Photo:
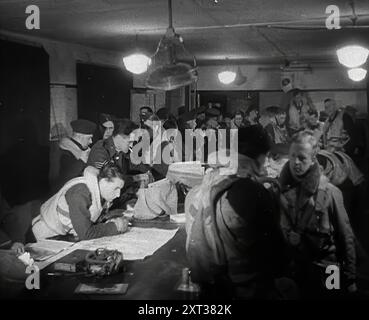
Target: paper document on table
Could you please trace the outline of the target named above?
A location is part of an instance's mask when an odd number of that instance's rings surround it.
[[[82,241],[76,244],[76,248],[88,250],[95,250],[99,248],[104,248],[112,250],[117,250],[122,252],[125,260],[134,260],[143,259],[147,256],[151,255],[171,239],[172,239],[178,230],[178,228],[169,230],[154,228],[142,228],[132,227],[129,232],[119,235],[89,240]]]
[[[46,240],[41,240],[35,243],[30,243],[25,246],[25,250],[30,253],[32,258],[37,261],[42,261],[47,259],[53,256],[69,247],[71,247],[74,243],[70,242],[44,239]]]

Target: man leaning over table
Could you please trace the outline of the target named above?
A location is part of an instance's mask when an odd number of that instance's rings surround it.
[[[32,231],[37,240],[48,238],[59,235],[65,235],[70,234],[77,235],[79,240],[83,240],[115,235],[121,233],[126,232],[128,228],[128,222],[126,218],[122,217],[112,218],[104,223],[98,222],[99,217],[110,208],[111,203],[114,199],[119,197],[124,184],[123,177],[116,166],[109,164],[101,168],[101,170],[91,167],[86,168],[82,177],[75,178],[66,183],[60,191],[44,203],[41,207],[40,213],[32,222]]]

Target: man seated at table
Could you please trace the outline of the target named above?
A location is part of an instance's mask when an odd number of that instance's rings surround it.
[[[115,201],[114,207],[123,208],[127,205],[128,201],[136,199],[136,193],[138,189],[138,184],[133,181],[133,175],[138,174],[147,173],[150,169],[149,165],[143,164],[133,164],[130,155],[130,149],[133,145],[135,141],[135,135],[134,131],[139,127],[135,123],[128,119],[123,119],[115,123],[114,131],[112,136],[104,140],[100,140],[92,147],[87,164],[98,169],[102,168],[107,163],[112,163],[118,167],[121,174],[125,175],[125,185],[120,198]]]
[[[187,240],[187,255],[190,263],[193,280],[201,284],[205,298],[211,296],[219,299],[220,297],[244,299],[263,298],[272,298],[274,290],[274,276],[278,271],[282,257],[283,239],[278,223],[278,219],[275,215],[276,210],[275,203],[271,195],[261,182],[262,176],[262,168],[267,154],[270,148],[270,140],[268,134],[259,125],[238,129],[238,168],[228,174],[217,169],[206,173],[201,185],[192,189],[187,196],[185,204]]]
[[[111,219],[104,223],[96,223],[102,213],[108,210],[113,200],[119,197],[124,184],[123,178],[117,167],[109,164],[99,170],[92,167],[87,167],[84,171],[83,176],[71,180],[64,185],[60,191],[44,203],[41,207],[40,213],[32,222],[32,231],[37,240],[48,238],[59,235],[73,234],[78,236],[79,240],[89,239],[115,235],[127,231],[128,223],[124,217],[118,217]]]

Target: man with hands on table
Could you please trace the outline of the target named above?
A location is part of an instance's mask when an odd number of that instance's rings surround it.
[[[87,167],[84,172],[83,176],[68,181],[61,189],[58,193],[44,203],[41,207],[40,214],[32,221],[32,230],[37,240],[48,238],[59,235],[73,234],[78,236],[79,240],[83,240],[115,235],[128,231],[128,220],[122,216],[113,218],[103,223],[99,219],[101,215],[109,209],[113,200],[119,197],[124,184],[122,175],[117,167],[111,164],[103,166],[100,170],[92,167]]]

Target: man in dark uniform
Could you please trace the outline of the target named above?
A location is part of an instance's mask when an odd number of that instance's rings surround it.
[[[96,124],[90,121],[83,119],[79,119],[71,122],[71,126],[73,130],[72,136],[64,138],[59,142],[60,159],[59,162],[59,172],[56,186],[54,191],[56,191],[68,181],[81,175],[86,165],[90,150],[89,146],[92,142],[93,133],[96,131]]]
[[[93,146],[88,158],[87,165],[91,165],[100,170],[107,162],[113,162],[120,170],[122,174],[127,174],[130,169],[129,162],[129,149],[132,145],[134,141],[132,134],[135,129],[137,129],[137,125],[131,121],[127,119],[123,119],[116,124],[112,136],[104,140],[104,139],[97,141],[95,145]]]
[[[130,147],[132,147],[135,141],[134,132],[138,127],[135,123],[128,119],[123,119],[116,123],[115,124],[113,134],[112,136],[104,140],[100,140],[93,146],[88,158],[87,165],[100,169],[107,163],[113,163],[119,168],[121,173],[125,176],[125,185],[118,202],[116,202],[118,207],[122,207],[129,200],[135,197],[135,191],[137,187],[137,184],[133,183],[133,179],[132,175],[144,173],[148,172],[150,168],[148,165],[142,164],[132,164],[130,157]]]

